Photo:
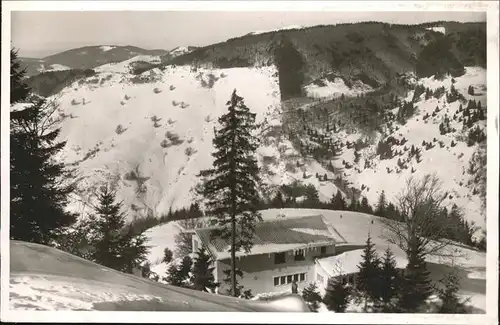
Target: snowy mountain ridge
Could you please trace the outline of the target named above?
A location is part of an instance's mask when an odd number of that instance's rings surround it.
[[[328,201],[337,191],[337,186],[332,182],[308,176],[317,174],[333,180],[337,175],[310,157],[303,157],[286,137],[281,133],[283,112],[276,67],[213,69],[184,66],[155,68],[138,75],[130,74],[130,65],[139,61],[157,62],[158,56],[138,56],[122,62],[97,67],[95,75],[75,82],[57,94],[62,130],[60,137],[68,142],[61,159],[78,170],[79,194],[72,207],[79,212],[85,212],[98,185],[107,182],[117,187],[119,199],[124,201],[129,217],[151,213],[158,216],[173,209],[189,206],[194,198],[193,188],[198,182],[197,175],[201,169],[210,168],[213,132],[218,117],[226,111],[226,102],[234,88],[243,96],[248,107],[257,114],[257,122],[262,124],[262,143],[258,150],[258,158],[264,181],[271,191],[263,195],[272,195],[278,186],[296,181],[313,185],[318,189],[320,201]],[[376,154],[376,144],[381,135],[377,134],[366,147],[360,150],[361,158],[355,163],[354,149],[344,149],[333,164],[355,188],[360,189],[371,205],[375,205],[380,192],[384,190],[389,200],[393,200],[402,187],[406,178],[437,171],[450,195],[447,204],[456,203],[465,209],[467,218],[483,228],[484,224],[480,197],[472,195],[473,187],[466,185],[470,178],[467,172],[469,161],[477,149],[477,145],[467,147],[461,125],[454,120],[450,125],[459,131],[441,135],[438,126],[446,114],[452,117],[459,108],[459,101],[448,104],[445,97],[425,99],[421,95],[414,115],[403,125],[396,125],[394,137],[408,139],[406,144],[394,148],[402,154],[389,159],[380,160]],[[486,103],[486,70],[470,66],[462,77],[437,80],[432,77],[413,81],[432,90],[443,86],[448,93],[452,85],[466,98]],[[339,93],[356,96],[370,90],[368,85],[352,85],[350,89],[339,80],[314,88],[305,88],[311,97],[337,97]],[[409,159],[408,148],[412,145],[421,148],[423,140],[434,144],[433,149],[422,148],[422,162],[411,161],[405,169],[398,168],[398,159]],[[337,137],[353,143],[366,138],[359,133],[341,130]],[[442,109],[430,119],[423,121],[424,115],[433,113],[437,105]],[[436,162],[447,161],[446,168],[436,170]],[[467,94],[470,84],[476,91],[474,95]],[[410,91],[405,100],[411,100],[414,93]],[[371,166],[363,169],[366,160],[370,160]],[[475,123],[484,128],[485,120]],[[456,142],[456,146],[450,146],[452,139]]]

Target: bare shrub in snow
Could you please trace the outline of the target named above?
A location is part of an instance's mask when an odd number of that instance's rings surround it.
[[[167,139],[165,139],[161,141],[160,145],[162,148],[166,148],[170,147],[170,145]]]
[[[124,101],[120,101],[120,103],[123,107],[125,104],[125,102]]]
[[[406,180],[406,185],[396,198],[396,205],[401,214],[403,222],[387,219],[382,219],[384,226],[384,235],[389,242],[396,245],[406,252],[407,256],[411,256],[411,252],[418,239],[421,239],[422,251],[425,256],[430,255],[443,256],[445,257],[454,256],[454,252],[448,249],[449,242],[443,239],[446,233],[453,230],[449,224],[438,215],[444,208],[443,202],[447,196],[442,189],[442,184],[438,177],[434,174],[427,174],[421,179],[417,179],[411,176]]]
[[[185,150],[185,152],[186,156],[190,157],[191,156],[196,152],[192,147],[187,147]]]
[[[170,117],[167,121],[169,125],[171,125],[176,122],[172,119]]]
[[[155,94],[161,93],[162,91],[158,88],[154,88],[154,90],[153,90]]]
[[[115,132],[119,135],[126,131],[126,127],[125,129],[120,123],[119,126],[118,124],[115,130]]]
[[[181,102],[181,108],[184,108],[182,109],[189,107],[190,105],[184,102]]]
[[[169,88],[170,90],[171,91],[172,91],[176,89],[176,87],[172,85],[171,84]]]
[[[129,97],[126,93],[124,97],[125,100],[128,100],[132,97]]]
[[[191,139],[190,137],[187,141],[188,144],[191,144],[193,141],[194,140],[192,136]]]
[[[78,105],[79,103],[74,99],[72,99],[71,104],[72,105]]]
[[[172,105],[174,106],[178,106],[179,104],[177,101],[173,100],[172,101]]]
[[[207,115],[204,120],[206,121],[204,122],[210,122],[211,120],[211,115]]]

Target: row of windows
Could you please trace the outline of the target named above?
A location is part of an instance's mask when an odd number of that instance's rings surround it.
[[[298,273],[296,274],[274,277],[274,286],[278,286],[292,283],[294,281],[298,283],[299,282],[304,282],[306,279],[306,273]]]
[[[287,253],[284,252],[280,253],[276,253],[274,254],[275,264],[282,264],[286,263],[286,254]],[[300,261],[305,260],[305,251],[304,249],[300,249],[295,251],[294,258],[295,261]],[[326,246],[322,246],[320,249],[320,253],[322,254],[326,254]]]

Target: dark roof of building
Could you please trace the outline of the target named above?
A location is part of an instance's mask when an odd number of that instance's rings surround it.
[[[339,240],[340,236],[324,219],[321,215],[310,216],[269,220],[258,223],[255,230],[254,245],[248,254],[241,252],[237,255],[251,255],[285,251],[307,247],[313,247],[328,244],[333,244]],[[203,245],[207,247],[216,259],[224,259],[228,257],[228,252],[230,248],[230,239],[223,239],[214,235],[214,228],[196,229],[196,233],[200,239]]]

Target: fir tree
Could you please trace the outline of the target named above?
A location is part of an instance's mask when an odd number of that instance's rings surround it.
[[[425,302],[427,298],[431,295],[433,290],[431,281],[429,278],[430,273],[427,269],[423,250],[422,241],[419,237],[414,237],[411,242],[411,246],[407,252],[408,262],[402,284],[402,293],[400,298],[398,307],[404,311],[411,312],[417,311]]]
[[[125,225],[125,215],[121,211],[121,202],[115,203],[115,192],[106,187],[102,187],[97,194],[99,204],[95,209],[95,214],[89,216],[95,228],[95,232],[91,242],[94,248],[93,259],[96,263],[118,270],[123,270],[124,266],[124,261],[122,255],[122,237],[121,232]]]
[[[361,212],[367,213],[370,214],[373,212],[371,206],[370,206],[366,197],[363,197],[361,202],[360,211]]]
[[[271,206],[274,208],[284,208],[284,203],[283,196],[280,190],[276,194],[276,195],[271,202]]]
[[[18,52],[11,48],[10,55],[11,53],[10,72],[10,105],[17,103],[26,101],[30,92],[30,88],[26,83],[24,79],[26,74],[26,69],[21,69],[21,64],[18,58]]]
[[[346,210],[346,203],[339,189],[331,201],[333,211],[334,210]]]
[[[140,267],[141,264],[146,261],[149,250],[146,244],[148,238],[142,233],[135,233],[132,226],[126,227],[127,231],[122,235],[121,242],[121,253],[123,262],[123,266],[121,270],[128,273],[132,273],[134,268]]]
[[[376,208],[375,215],[383,217],[385,216],[387,204],[385,193],[385,192],[383,189],[379,197],[378,203]]]
[[[204,247],[201,247],[197,253],[197,257],[195,257],[192,269],[192,276],[191,281],[193,284],[193,289],[197,290],[202,291],[214,290],[218,285],[214,279],[213,273],[214,267],[212,266],[212,262]]]
[[[258,128],[255,123],[255,116],[245,105],[242,97],[238,96],[235,89],[228,104],[228,112],[219,118],[220,127],[217,131],[213,143],[216,150],[212,155],[215,159],[213,163],[213,168],[201,172],[200,176],[206,178],[199,192],[206,200],[207,213],[216,217],[218,228],[217,235],[224,239],[230,238],[232,294],[236,296],[236,261],[235,254],[242,248],[248,252],[252,246],[256,223],[262,220],[261,215],[256,211],[259,203],[259,197],[257,187],[260,181],[258,174],[258,167],[255,155],[258,139],[251,133]]]
[[[167,263],[167,264],[171,262],[173,258],[173,253],[167,246],[164,250],[164,255],[162,261],[162,262]]]
[[[437,312],[442,313],[453,314],[466,313],[465,302],[458,296],[459,286],[459,282],[460,282],[458,274],[455,272],[451,272],[444,277],[440,282],[442,284],[443,288],[438,289],[438,295],[442,302],[442,304]]]
[[[380,283],[380,298],[383,305],[381,310],[384,312],[390,312],[394,310],[394,300],[397,296],[398,290],[400,289],[399,285],[400,281],[400,276],[396,267],[396,262],[394,258],[394,255],[391,250],[387,248],[381,262]]]
[[[167,273],[169,274],[163,280],[172,285],[177,286],[182,286],[183,284],[184,279],[181,274],[180,269],[180,267],[174,263],[172,263],[168,268]]]
[[[356,211],[354,212],[360,211],[360,206],[359,202],[356,198],[352,198],[348,209],[350,211]]]
[[[190,256],[184,256],[179,267],[179,273],[182,279],[185,280],[189,278],[193,262]]]
[[[27,107],[21,110],[11,111],[10,130],[10,239],[54,245],[61,237],[65,229],[76,222],[76,215],[67,211],[68,197],[74,190],[74,184],[69,184],[66,177],[68,173],[63,163],[58,163],[52,158],[63,149],[66,143],[56,141],[60,131],[50,119],[57,107],[49,104],[43,99],[36,99]],[[25,73],[20,67],[16,52],[11,49],[11,105],[20,102],[26,101],[30,90],[23,80]]]
[[[328,281],[327,287],[325,291],[325,295],[323,298],[323,302],[326,306],[328,310],[338,312],[345,312],[349,302],[351,291],[347,284],[343,283],[338,279],[333,278]]]
[[[321,296],[317,290],[317,286],[316,283],[312,282],[302,290],[302,296],[304,300],[312,311],[316,313],[319,308],[319,303],[323,301],[322,300]]]
[[[380,281],[380,260],[376,252],[375,247],[371,240],[371,236],[368,235],[364,249],[363,248],[362,260],[358,267],[359,271],[356,283],[356,288],[364,300],[364,309],[367,310],[367,305],[368,301],[375,302],[377,301],[380,295],[381,286]]]

